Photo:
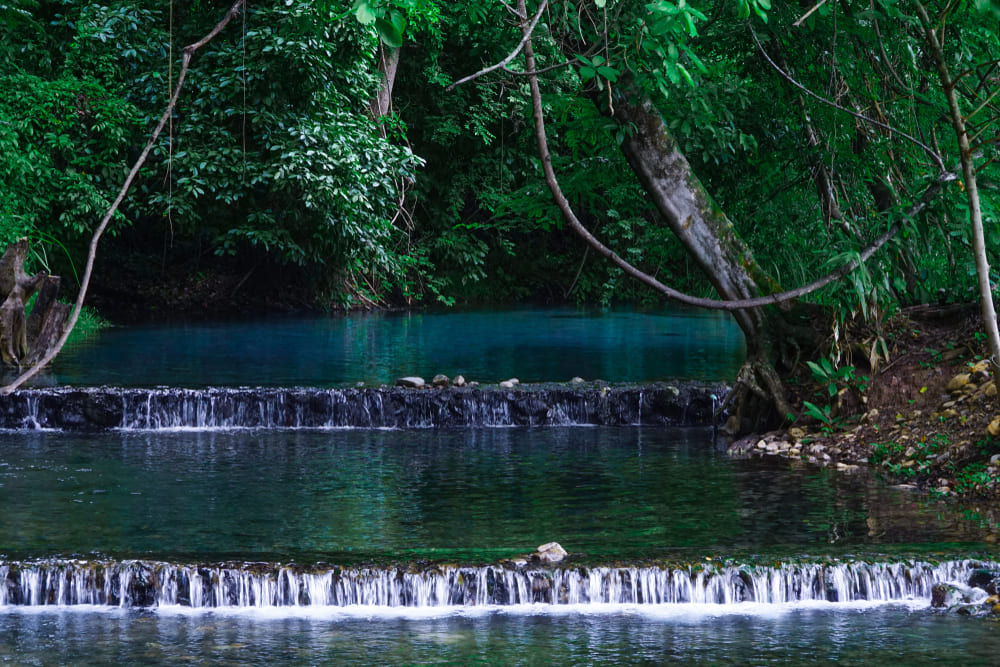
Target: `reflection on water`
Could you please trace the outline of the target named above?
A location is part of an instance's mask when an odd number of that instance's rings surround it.
[[[96,435],[8,432],[0,468],[0,548],[10,557],[86,554],[117,556],[324,560],[347,564],[369,559],[455,558],[488,561],[525,552],[551,539],[594,560],[664,557],[694,558],[721,553],[833,553],[853,549],[909,548],[927,543],[984,543],[994,538],[988,527],[965,519],[957,509],[874,483],[866,474],[848,474],[807,466],[790,469],[773,461],[731,461],[711,443],[711,431],[701,429],[551,427],[542,429],[473,429],[442,431],[274,431],[111,433]]]
[[[270,618],[250,613],[234,615],[81,611],[0,612],[0,663],[80,665],[126,663],[150,665],[187,664],[250,665],[385,664],[594,665],[627,664],[798,665],[924,665],[937,664],[992,665],[1000,648],[1000,638],[992,623],[902,606],[862,607],[850,611],[810,606],[787,608],[765,614],[745,612],[706,615],[697,611],[640,613],[627,610],[610,613],[526,614],[472,613],[441,618],[357,617],[346,616]]]
[[[550,310],[468,311],[355,314],[323,318],[290,318],[245,322],[130,326],[102,331],[95,340],[64,352],[52,366],[56,382],[67,384],[133,386],[332,386],[361,381],[371,384],[390,383],[403,375],[463,374],[467,379],[493,383],[513,376],[525,381],[565,381],[575,376],[616,382],[673,379],[725,380],[735,377],[744,356],[743,335],[728,314],[673,308],[653,312]]]

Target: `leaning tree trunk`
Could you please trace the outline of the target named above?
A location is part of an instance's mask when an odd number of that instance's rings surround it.
[[[0,307],[0,359],[3,369],[20,372],[37,364],[63,333],[70,309],[69,305],[60,303],[56,300],[61,278],[41,272],[28,277],[23,268],[29,245],[27,239],[22,239],[9,247],[0,259],[0,296],[4,299]],[[37,293],[36,299],[30,313],[26,315],[26,303]]]
[[[629,91],[614,109],[604,109],[626,128],[622,149],[634,172],[671,229],[706,274],[724,302],[735,304],[763,295],[761,285],[774,283],[760,268],[724,213],[713,201],[694,173],[652,102],[622,80],[617,91]],[[732,430],[740,432],[758,428],[762,423],[792,419],[794,414],[773,361],[783,328],[779,326],[780,312],[776,308],[749,304],[731,309],[746,338],[748,358],[738,377],[738,385],[732,397],[737,406]],[[524,0],[518,0],[517,9],[521,22],[526,72],[528,76],[536,138],[546,182],[569,227],[600,253],[632,276],[670,297],[684,296],[626,261],[602,243],[582,225],[563,193],[554,170],[545,129],[544,114],[531,37],[533,26],[529,21]]]
[[[631,128],[621,146],[628,163],[668,226],[723,299],[736,301],[754,298],[774,289],[776,284],[760,267],[726,215],[712,199],[693,171],[659,112],[648,98],[624,86],[618,90],[631,92],[615,103],[613,117],[624,127]],[[773,306],[733,311],[735,318],[745,335],[748,357],[739,379],[737,412],[758,412],[770,406],[777,410],[777,419],[782,420],[793,413],[775,366],[786,327],[782,312]]]

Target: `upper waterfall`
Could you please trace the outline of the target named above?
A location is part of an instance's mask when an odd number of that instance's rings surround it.
[[[493,387],[432,389],[374,388],[320,389],[312,388],[275,388],[143,389],[115,387],[31,389],[0,397],[0,429],[104,430],[109,429],[150,430],[186,428],[200,429],[265,428],[415,428],[568,425],[709,425],[728,389],[724,384],[658,384],[570,388],[558,385],[524,386],[514,390]]]

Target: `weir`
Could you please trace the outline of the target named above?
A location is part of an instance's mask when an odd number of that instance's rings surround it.
[[[787,563],[770,566],[730,565],[690,565],[630,567],[576,567],[536,569],[497,565],[475,567],[439,566],[417,571],[397,568],[307,568],[270,563],[187,565],[141,560],[118,561],[45,560],[0,562],[0,606],[93,605],[124,607],[184,606],[194,608],[347,607],[442,607],[607,604],[655,605],[692,603],[730,605],[748,602],[772,604],[822,600],[830,603],[929,601],[934,584],[942,582],[966,585],[977,571],[1000,569],[997,562],[973,560],[890,563]]]
[[[723,384],[660,384],[570,388],[562,385],[526,385],[514,390],[483,388],[404,389],[400,388],[272,388],[144,389],[107,387],[93,388],[62,388],[22,390],[0,398],[0,429],[49,429],[73,431],[124,430],[270,428],[425,428],[572,425],[634,425],[638,424],[684,426],[713,424],[715,410],[729,389]]]

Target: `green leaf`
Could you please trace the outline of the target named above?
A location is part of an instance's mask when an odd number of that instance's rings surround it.
[[[605,66],[597,67],[597,74],[611,82],[615,82],[619,74],[619,71],[613,68]]]
[[[367,0],[355,0],[353,7],[357,20],[364,25],[368,25],[375,21],[378,17],[378,13],[375,7],[370,4]]]
[[[402,37],[402,31],[389,21],[381,17],[375,19],[375,28],[382,42],[391,48],[397,48],[401,47],[403,42]]]

